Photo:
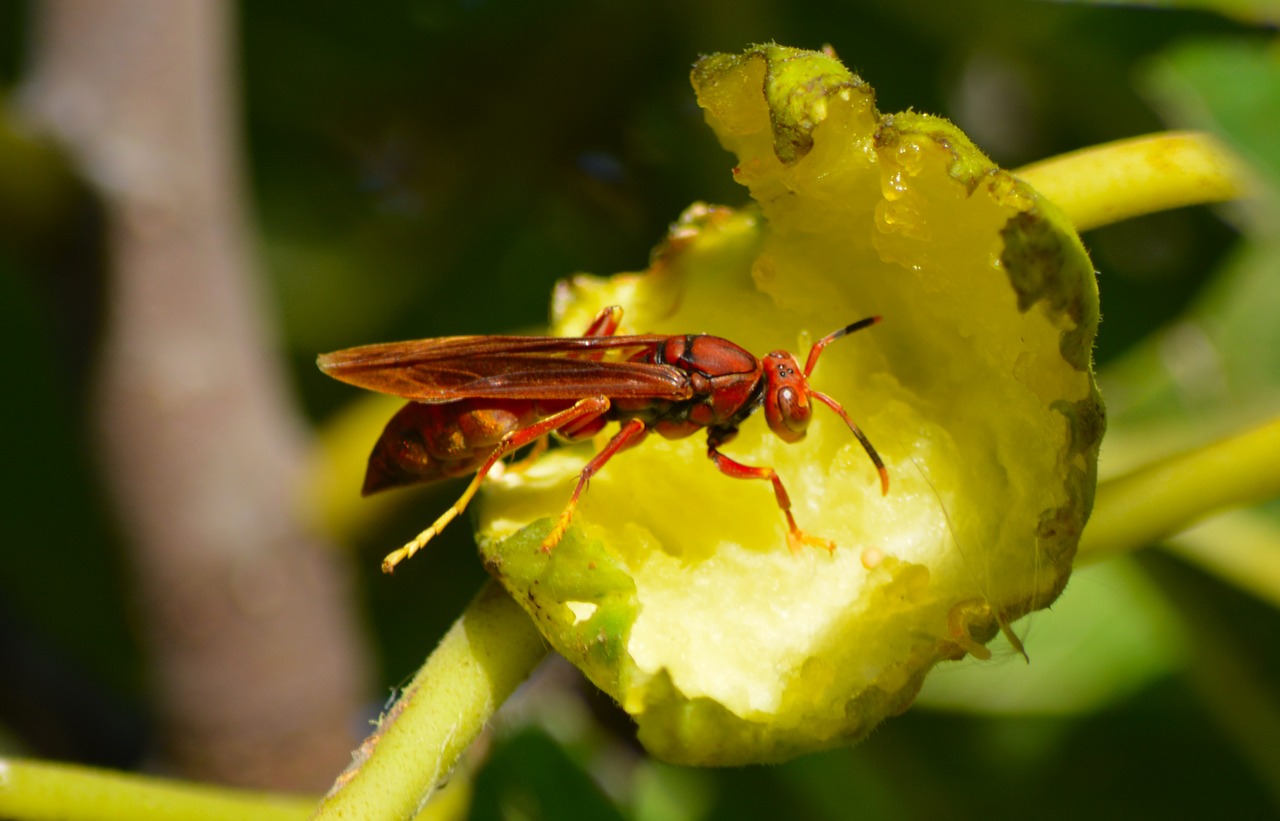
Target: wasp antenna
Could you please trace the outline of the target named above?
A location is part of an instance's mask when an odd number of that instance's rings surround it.
[[[817,391],[810,390],[810,395],[830,408],[835,412],[845,421],[868,455],[875,466],[880,477],[882,490],[882,495],[886,495],[889,487],[889,476],[886,468],[881,458],[869,440],[838,402],[826,395]]]
[[[806,378],[812,373],[821,352],[828,344],[842,337],[871,326],[880,322],[883,317],[876,315],[860,320],[831,333],[814,344],[808,355],[804,371]]]

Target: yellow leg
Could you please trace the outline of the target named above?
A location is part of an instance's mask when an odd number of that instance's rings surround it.
[[[438,518],[433,524],[404,546],[385,557],[381,566],[384,572],[391,573],[399,563],[411,557],[437,535],[465,509],[477,492],[489,472],[498,461],[512,452],[572,422],[606,412],[610,406],[610,400],[604,395],[582,399],[566,410],[554,414],[530,426],[506,434],[478,470],[468,487],[455,503]]]

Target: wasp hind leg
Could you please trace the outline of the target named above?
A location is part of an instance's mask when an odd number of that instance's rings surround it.
[[[513,431],[505,435],[477,471],[471,482],[458,500],[429,527],[408,543],[385,557],[381,566],[384,572],[391,573],[399,563],[413,556],[460,514],[465,510],[496,463],[509,454],[573,422],[602,414],[610,408],[610,400],[604,396],[595,396],[580,400],[568,409],[551,415],[530,426]]]

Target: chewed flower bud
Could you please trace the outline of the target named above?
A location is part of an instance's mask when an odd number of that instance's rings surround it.
[[[804,439],[788,445],[754,414],[722,451],[739,464],[774,468],[790,495],[791,512],[803,532],[835,544],[834,550],[788,550],[788,525],[767,482],[728,479],[709,460],[702,435],[668,441],[655,435],[613,458],[583,493],[572,529],[549,554],[539,549],[591,448],[560,448],[529,469],[494,480],[482,507],[481,540],[486,565],[533,617],[549,642],[636,717],[641,740],[654,754],[673,762],[719,765],[771,761],[856,740],[910,703],[928,671],[941,660],[987,655],[984,645],[1001,627],[1051,602],[1063,589],[1092,498],[1103,413],[1090,368],[1098,305],[1092,267],[1076,235],[1036,192],[991,164],[952,124],[922,114],[879,115],[870,88],[830,55],[768,46],[699,61],[692,78],[709,124],[738,159],[735,174],[757,203],[743,211],[695,204],[675,225],[647,272],[604,279],[577,277],[556,292],[556,333],[575,336],[607,304],[625,307],[622,333],[717,334],[760,356],[776,348],[803,355],[818,337],[863,317],[882,316],[884,322],[827,348],[807,382],[843,407],[850,424],[824,407],[813,411]],[[851,427],[853,420],[882,456],[890,481],[888,495]]]

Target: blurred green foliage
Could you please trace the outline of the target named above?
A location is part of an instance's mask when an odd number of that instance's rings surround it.
[[[1280,408],[1280,254],[1274,226],[1279,159],[1280,66],[1274,30],[1257,23],[1268,5],[1202,1],[1158,9],[1083,3],[966,2],[650,2],[378,0],[365,3],[243,3],[240,7],[244,122],[262,260],[301,400],[317,424],[354,396],[313,368],[316,352],[385,339],[532,329],[545,320],[552,283],[573,271],[639,270],[669,221],[694,199],[737,204],[745,199],[695,105],[686,74],[697,55],[769,40],[810,48],[828,43],[876,88],[882,111],[910,108],[950,116],[1006,168],[1093,143],[1176,126],[1215,130],[1257,165],[1264,199],[1248,209],[1184,209],[1098,230],[1085,237],[1099,270],[1104,321],[1098,350],[1118,454],[1141,433],[1174,431],[1139,450],[1161,452]],[[489,766],[477,775],[476,817],[531,818],[934,818],[1200,816],[1262,817],[1280,812],[1280,615],[1271,607],[1159,551],[1105,573],[1081,575],[1058,607],[1030,622],[1030,672],[1018,659],[940,672],[938,692],[858,747],[773,768],[694,772],[646,762],[628,742],[629,727],[595,698],[576,730],[553,732],[537,717],[498,733]],[[94,203],[82,188],[61,188],[30,225],[29,185],[68,186],[62,173],[21,181],[12,176],[48,165],[5,161],[47,151],[15,123],[27,34],[23,4],[0,4],[0,170],[0,239],[0,344],[9,352],[0,440],[6,474],[0,559],[0,735],[12,749],[122,767],[137,767],[147,747],[147,712],[123,560],[93,464],[86,389],[101,307]],[[451,529],[390,583],[377,574],[377,558],[456,492],[434,488],[360,545],[365,597],[388,688],[415,669],[483,578],[464,528]],[[1105,601],[1111,624],[1071,600],[1079,592]],[[962,696],[948,680],[972,674],[978,694]]]

